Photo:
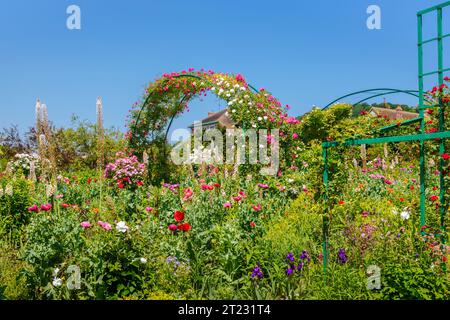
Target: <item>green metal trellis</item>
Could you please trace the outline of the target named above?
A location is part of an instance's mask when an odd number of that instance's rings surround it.
[[[420,223],[423,227],[426,223],[426,209],[425,205],[426,201],[425,188],[425,141],[433,139],[439,138],[439,153],[440,159],[439,163],[440,183],[440,222],[441,230],[445,233],[445,215],[446,211],[445,196],[445,184],[443,171],[444,165],[444,160],[441,155],[445,152],[445,139],[450,137],[450,131],[445,131],[444,119],[444,103],[440,100],[438,105],[425,106],[424,89],[424,77],[432,75],[438,75],[438,85],[444,84],[444,73],[450,71],[450,68],[444,68],[443,53],[443,39],[449,37],[450,34],[443,34],[443,8],[450,6],[450,1],[443,3],[421,11],[417,12],[418,22],[418,60],[419,100],[419,117],[415,119],[405,121],[399,124],[389,126],[379,129],[380,133],[395,129],[399,126],[420,122],[420,134],[400,136],[379,137],[368,139],[348,139],[342,143],[335,141],[322,143],[322,152],[324,169],[323,174],[325,210],[323,217],[323,270],[326,277],[327,266],[329,258],[328,241],[330,202],[329,204],[328,185],[329,180],[328,173],[328,150],[332,147],[340,145],[346,146],[359,145],[368,145],[391,142],[420,141]],[[438,69],[430,72],[424,73],[423,62],[423,46],[428,43],[437,41],[438,55]],[[423,16],[432,12],[437,12],[437,37],[425,40],[423,40]],[[425,108],[435,108],[439,108],[439,131],[434,133],[426,134],[424,112]],[[446,240],[444,235],[442,241]]]

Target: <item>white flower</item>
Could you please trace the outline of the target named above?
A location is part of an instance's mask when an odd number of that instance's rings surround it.
[[[62,279],[60,278],[55,277],[52,282],[53,286],[58,287],[62,285]]]
[[[235,101],[232,101],[228,102],[228,105],[231,106],[234,102]]]
[[[232,109],[232,113],[235,113],[236,111],[236,109]]]
[[[217,88],[213,87],[212,86],[211,91],[215,91],[216,89]]]
[[[55,268],[52,274],[55,278],[58,274],[60,270],[59,268]]]
[[[287,183],[291,183],[294,182],[294,179],[289,178],[287,181],[289,182]]]
[[[256,124],[252,124],[252,127],[255,128],[257,127]]]
[[[218,94],[219,95],[220,95],[225,91],[221,88],[220,88]]]
[[[147,259],[142,257],[140,258],[140,262],[143,264],[147,263]]]
[[[230,89],[230,93],[235,93],[235,90],[234,89]]]
[[[402,220],[408,220],[410,217],[410,212],[407,210],[405,210],[401,212],[400,215],[400,216]]]
[[[241,105],[243,102],[242,98],[239,102]]]
[[[263,117],[265,121],[266,120],[269,118],[266,116]]]
[[[398,214],[398,212],[396,208],[393,208],[392,211],[393,214],[396,215]]]
[[[262,121],[262,117],[258,117],[258,119],[257,117],[258,121]]]
[[[226,87],[230,87],[230,83],[227,82],[226,85]]]
[[[231,97],[231,95],[232,94],[228,93],[227,92],[226,97]]]
[[[121,221],[117,223],[116,227],[117,231],[124,233],[128,231],[129,228],[124,221]]]

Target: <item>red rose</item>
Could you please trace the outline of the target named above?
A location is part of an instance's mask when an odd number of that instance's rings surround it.
[[[184,220],[185,215],[184,213],[180,211],[176,211],[174,215],[174,219],[178,222],[180,222]]]
[[[189,231],[191,229],[191,225],[188,223],[184,223],[178,226],[178,228],[179,230],[184,231]]]
[[[444,153],[443,152],[442,157],[445,161],[446,160],[450,159],[450,154]]]
[[[430,197],[430,200],[433,201],[433,202],[438,200],[440,198],[436,195],[434,195]]]

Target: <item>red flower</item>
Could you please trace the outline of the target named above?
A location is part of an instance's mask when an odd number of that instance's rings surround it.
[[[250,222],[250,227],[253,228],[257,227],[256,226],[256,223],[253,221]]]
[[[391,181],[387,179],[384,180],[385,184],[390,185],[392,185],[392,181]]]
[[[450,81],[450,79],[447,75],[444,79],[444,81]]]
[[[440,198],[436,195],[434,195],[430,197],[430,200],[433,201],[433,202],[438,200]]]
[[[342,200],[340,200],[338,204],[341,205],[343,205],[345,202]]]
[[[174,224],[170,224],[168,227],[168,229],[172,231],[176,231],[177,230],[177,226]]]
[[[443,152],[442,157],[445,161],[446,160],[450,159],[450,154],[444,153]]]
[[[124,185],[121,181],[119,184],[118,182],[118,188],[120,189],[124,189]]]
[[[184,223],[178,226],[178,228],[179,230],[184,231],[189,231],[191,229],[191,225],[188,223]]]
[[[68,208],[71,206],[68,204],[64,204],[66,203],[62,204],[62,207],[64,208]]]
[[[430,109],[426,109],[425,112],[431,115],[433,112],[434,111]]]
[[[234,199],[233,200],[237,202],[241,201],[242,198],[240,196],[236,196],[232,198]]]
[[[406,200],[403,198],[398,199],[401,201],[399,202],[404,202]]]
[[[91,184],[92,180],[92,178],[88,178],[87,183],[87,184]]]
[[[138,181],[136,184],[140,187],[144,185],[145,184],[141,181]]]
[[[218,183],[215,183],[214,186],[215,188],[219,188],[222,186]]]
[[[185,214],[184,213],[180,211],[176,211],[174,214],[174,219],[178,222],[180,222],[184,220],[185,216]]]

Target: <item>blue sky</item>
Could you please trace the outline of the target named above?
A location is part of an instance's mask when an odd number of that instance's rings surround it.
[[[0,127],[18,124],[22,131],[34,124],[34,106],[37,97],[47,104],[51,120],[59,126],[69,125],[72,113],[95,122],[95,98],[102,95],[104,103],[105,125],[123,128],[128,109],[140,96],[145,85],[165,72],[178,71],[191,67],[243,74],[251,85],[268,88],[283,104],[291,104],[291,115],[300,115],[310,110],[312,105],[320,106],[348,92],[375,87],[389,87],[407,89],[417,89],[417,42],[416,11],[443,1],[423,0],[348,0],[280,1],[146,0],[111,1],[101,0],[27,0],[0,0]],[[191,112],[176,120],[173,127],[185,127],[194,120],[204,117],[207,111],[214,111],[224,106],[223,102],[209,98],[191,103]],[[370,30],[366,27],[367,7],[372,4],[380,5],[382,14],[382,30]],[[81,30],[67,30],[66,25],[66,7],[76,3],[81,9]],[[426,49],[426,69],[435,66],[436,57],[435,48]],[[392,102],[415,104],[416,99],[400,95],[389,97]],[[434,17],[426,18],[425,36],[433,34],[435,25]],[[450,32],[450,12],[446,9],[445,31]]]

